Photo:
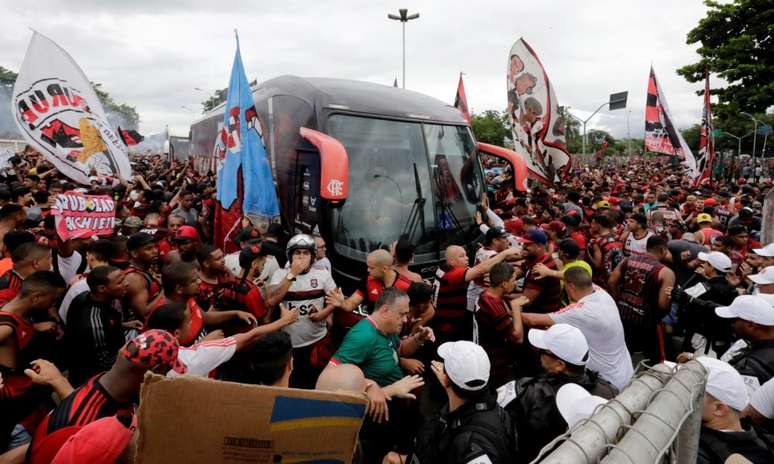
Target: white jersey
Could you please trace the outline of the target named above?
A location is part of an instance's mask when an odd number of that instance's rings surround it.
[[[231,359],[236,351],[237,341],[232,337],[222,339],[201,342],[189,347],[179,347],[178,354],[178,360],[187,368],[185,374],[203,377],[209,376],[210,372],[225,362]],[[170,369],[167,374],[167,377],[172,378],[182,375]]]
[[[548,315],[556,323],[566,323],[579,329],[586,338],[589,348],[589,360],[586,367],[596,372],[604,379],[611,383],[621,391],[632,378],[634,372],[632,362],[625,341],[623,328],[618,309],[615,302],[609,294],[599,287],[594,286],[594,292],[557,312]]]
[[[288,309],[299,308],[299,320],[287,326],[283,330],[290,335],[292,346],[296,348],[303,347],[314,343],[325,337],[327,333],[327,325],[325,320],[312,321],[309,316],[325,308],[325,297],[328,292],[333,291],[336,287],[330,272],[314,268],[304,274],[298,275],[288,290],[283,300]],[[288,269],[280,269],[273,274],[270,284],[273,287],[279,285],[288,273]]]
[[[645,236],[641,239],[636,239],[633,233],[629,233],[625,243],[624,250],[627,257],[633,254],[646,254],[647,250],[647,242],[650,237],[654,236],[654,233],[652,231],[648,230]]]
[[[59,308],[59,314],[63,322],[66,323],[67,319],[67,315],[69,311],[71,303],[75,298],[81,294],[90,290],[87,283],[85,276],[82,276],[81,278],[71,285],[65,295]]]
[[[470,282],[467,291],[467,311],[475,312],[477,303],[480,296],[489,285],[489,280],[488,275]],[[475,261],[475,265],[476,265],[496,255],[496,251],[483,247],[476,252]]]

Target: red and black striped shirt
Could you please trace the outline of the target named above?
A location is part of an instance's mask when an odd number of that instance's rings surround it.
[[[11,269],[0,277],[0,306],[3,306],[13,299],[19,292],[23,283],[23,279],[15,270]]]
[[[120,403],[112,398],[99,381],[104,373],[91,378],[88,382],[74,391],[43,419],[35,432],[30,448],[28,462],[46,462],[45,456],[55,456],[58,450],[69,436],[73,435],[82,427],[101,418],[119,414],[126,414],[131,412],[132,405],[127,403]]]

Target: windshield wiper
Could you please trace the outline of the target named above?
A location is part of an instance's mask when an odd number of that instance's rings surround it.
[[[424,207],[426,201],[423,195],[416,162],[414,162],[413,165],[416,193],[416,198],[414,201],[405,225],[402,232],[402,235],[408,235],[409,240],[413,242],[412,238],[418,223],[420,225],[422,233],[422,237],[424,237],[426,233],[425,224]]]

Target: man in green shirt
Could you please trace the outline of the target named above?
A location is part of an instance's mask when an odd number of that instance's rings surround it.
[[[434,341],[433,330],[427,327],[421,327],[411,335],[401,340],[398,336],[407,320],[409,312],[409,299],[406,293],[396,288],[386,288],[376,302],[373,314],[354,325],[329,363],[335,365],[348,363],[357,365],[363,372],[368,380],[375,382],[376,386],[384,388],[402,379],[404,375],[399,363],[400,357],[412,356],[426,341]]]
[[[409,298],[404,291],[391,287],[385,289],[376,301],[373,313],[353,326],[328,365],[356,364],[366,376],[366,393],[369,399],[368,414],[371,421],[366,421],[361,431],[361,440],[365,456],[381,459],[386,453],[411,441],[411,421],[404,410],[411,409],[397,404],[388,407],[387,401],[397,398],[416,399],[410,391],[424,385],[420,376],[405,376],[399,364],[400,356],[411,356],[427,341],[433,342],[435,338],[432,329],[422,326],[412,334],[400,340],[399,335],[408,318],[409,310]],[[370,458],[364,462],[373,462]]]

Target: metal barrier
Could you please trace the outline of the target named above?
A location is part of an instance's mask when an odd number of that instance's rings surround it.
[[[690,361],[678,369],[662,364],[652,367],[645,366],[632,381],[618,396],[606,404],[599,406],[593,415],[565,434],[558,437],[545,447],[532,463],[551,464],[589,464],[601,462],[605,464],[626,464],[659,463],[666,457],[678,464],[696,463],[706,372],[698,361]]]

